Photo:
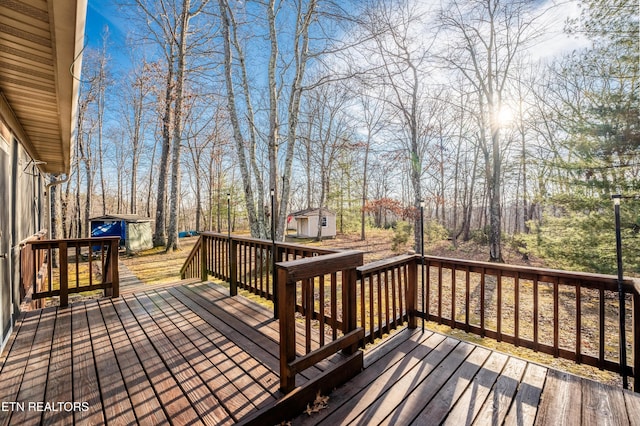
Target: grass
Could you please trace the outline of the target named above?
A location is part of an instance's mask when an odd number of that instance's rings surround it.
[[[186,258],[197,241],[199,237],[187,237],[180,240],[181,246],[180,250],[167,252],[165,251],[164,247],[158,247],[128,256],[121,256],[120,260],[139,280],[148,285],[163,284],[180,281],[180,270],[184,263]]]

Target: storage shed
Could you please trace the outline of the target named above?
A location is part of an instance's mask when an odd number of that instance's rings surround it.
[[[290,216],[295,219],[297,235],[295,236],[302,238],[313,238],[318,236],[318,226],[322,226],[321,235],[324,238],[334,238],[336,235],[336,213],[325,208],[322,209],[322,216],[320,216],[320,208],[311,208],[292,213]]]
[[[127,253],[133,253],[153,248],[151,219],[135,215],[114,215],[107,215],[91,218],[91,237],[120,236],[120,246],[124,248]]]

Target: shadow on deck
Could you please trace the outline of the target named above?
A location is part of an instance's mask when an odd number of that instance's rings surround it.
[[[562,425],[585,424],[640,425],[640,395],[635,393],[555,370],[435,332],[405,329],[365,354],[365,371],[331,393],[328,404],[330,408],[303,414],[292,420],[292,425],[454,425]]]
[[[119,298],[94,300],[74,304],[67,308],[49,308],[29,312],[23,315],[1,359],[0,382],[0,424],[105,424],[231,424],[255,416],[256,412],[272,406],[280,399],[278,325],[269,311],[241,297],[230,298],[225,288],[209,283],[193,283],[123,295]],[[331,359],[298,375],[296,385],[300,386],[333,366]]]

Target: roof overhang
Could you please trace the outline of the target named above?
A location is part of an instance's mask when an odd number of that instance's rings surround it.
[[[47,173],[70,173],[71,147],[75,138],[82,52],[84,40],[87,0],[0,0],[0,116],[33,159],[40,163],[40,169]]]

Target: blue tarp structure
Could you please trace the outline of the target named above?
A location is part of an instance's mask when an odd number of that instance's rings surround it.
[[[106,215],[90,219],[91,225],[91,236],[94,237],[120,236],[120,246],[125,248],[128,253],[133,253],[153,248],[151,223],[151,219],[135,215]]]
[[[196,231],[192,230],[193,231],[185,231],[179,232],[179,238],[183,238],[187,237],[196,236],[200,234]]]
[[[105,222],[101,221],[91,221],[91,237],[99,237],[118,236],[121,238],[120,243],[121,246],[124,246],[126,238],[126,227],[124,221]]]

